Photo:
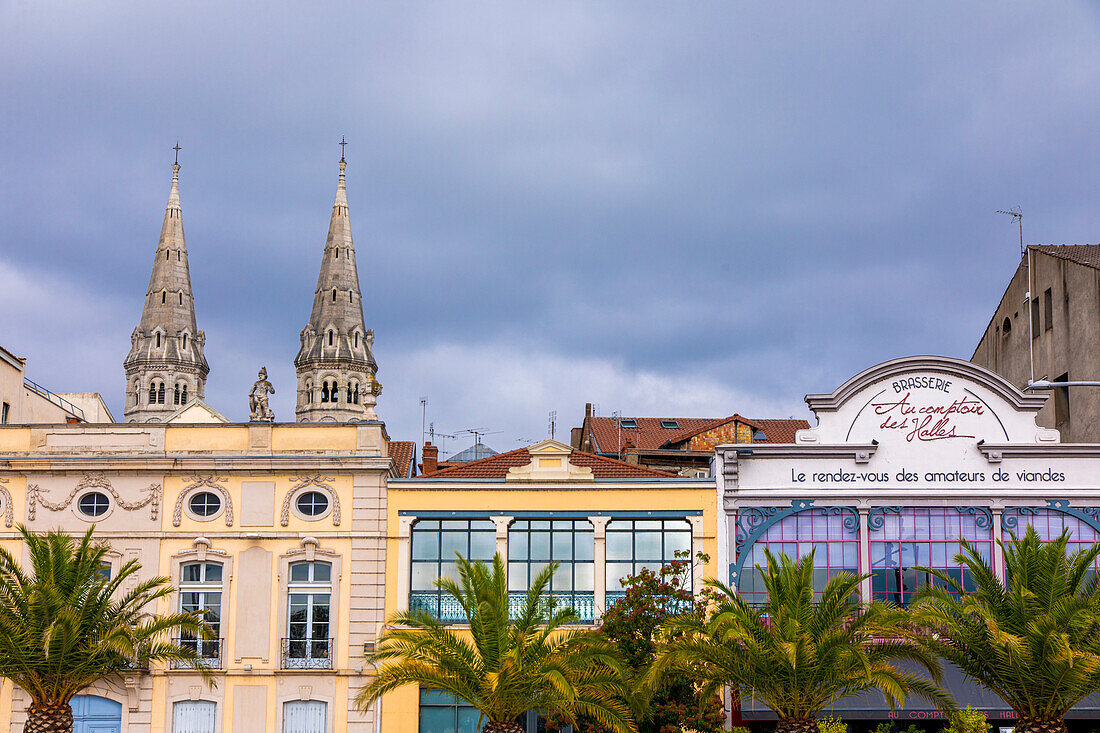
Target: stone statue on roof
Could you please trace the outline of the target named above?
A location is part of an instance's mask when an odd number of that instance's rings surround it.
[[[268,405],[268,394],[275,394],[275,389],[267,379],[266,367],[261,367],[258,374],[258,379],[254,384],[249,394],[250,421],[273,422],[275,417]]]

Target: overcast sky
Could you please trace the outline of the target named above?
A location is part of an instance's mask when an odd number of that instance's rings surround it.
[[[700,416],[808,416],[802,395],[830,390],[868,365],[917,352],[969,358],[1018,261],[1017,231],[997,210],[1020,205],[1028,243],[1100,242],[1100,12],[1096,3],[829,3],[661,2],[86,3],[0,0],[0,344],[28,360],[27,375],[55,391],[100,391],[121,419],[124,357],[142,306],[170,182],[173,144],[181,141],[181,194],[199,327],[207,332],[208,402],[235,420],[247,419],[247,393],[263,363],[278,391],[271,404],[279,420],[293,420],[294,358],[311,304],[335,188],[340,135],[348,137],[348,194],[365,307],[384,390],[377,409],[394,439],[420,439],[422,395],[438,431],[487,428],[487,444],[503,451],[546,436],[548,410],[558,410],[560,439],[594,401],[601,414]],[[447,454],[473,441],[462,435],[444,445]]]

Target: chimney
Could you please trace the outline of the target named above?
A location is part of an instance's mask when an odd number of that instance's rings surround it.
[[[588,402],[585,406],[585,417],[587,418],[592,417],[592,403]]]
[[[423,456],[422,469],[422,474],[426,475],[438,471],[438,448],[428,441],[424,444],[422,452]]]

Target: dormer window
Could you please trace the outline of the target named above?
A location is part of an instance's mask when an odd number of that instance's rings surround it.
[[[620,419],[619,424],[619,428],[637,428],[637,423],[635,419]]]
[[[665,429],[678,429],[679,427],[677,420],[661,420],[661,427]]]

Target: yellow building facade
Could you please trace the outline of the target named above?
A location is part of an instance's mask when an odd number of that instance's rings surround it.
[[[656,569],[683,550],[706,554],[711,560],[692,564],[692,583],[697,590],[705,577],[715,576],[717,503],[714,479],[679,477],[579,451],[553,440],[410,479],[390,479],[387,492],[387,556],[385,598],[386,616],[411,606],[426,609],[461,628],[463,623],[455,605],[433,587],[434,578],[454,574],[454,550],[473,559],[488,560],[497,552],[505,559],[517,605],[530,580],[548,561],[561,563],[549,589],[560,603],[572,605],[587,626],[595,627],[602,612],[622,593],[618,580],[645,567]],[[477,718],[475,711],[410,685],[381,699],[382,730],[405,733],[435,733],[447,730],[469,730]],[[536,730],[537,720],[532,712],[527,729]]]
[[[109,545],[112,571],[134,558],[142,564],[140,578],[165,575],[177,589],[158,611],[203,609],[216,631],[216,640],[185,639],[214,670],[215,686],[208,686],[193,669],[151,668],[100,684],[74,700],[77,730],[258,732],[272,730],[377,731],[374,711],[358,712],[352,698],[370,673],[362,661],[382,622],[386,532],[386,482],[392,467],[384,424],[375,421],[355,424],[185,423],[9,426],[0,429],[0,543],[19,557],[23,552],[15,527],[20,522],[37,531],[59,528],[78,535],[95,525],[95,536]],[[6,680],[0,688],[0,730],[22,731],[28,698]],[[189,415],[196,420],[205,412],[200,404]]]

